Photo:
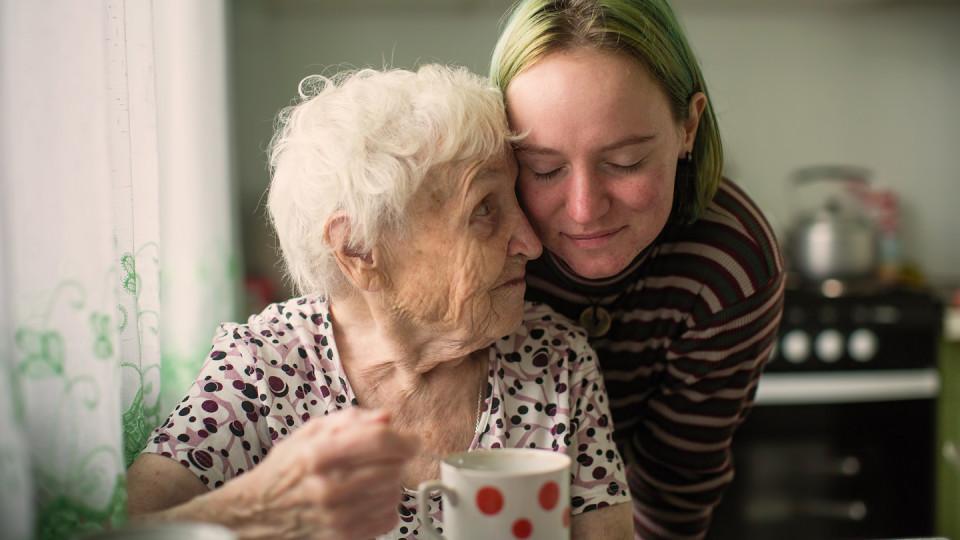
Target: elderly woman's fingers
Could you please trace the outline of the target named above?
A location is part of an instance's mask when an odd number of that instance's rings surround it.
[[[332,488],[342,493],[360,494],[366,492],[380,490],[391,490],[397,493],[402,489],[401,478],[404,466],[398,463],[386,463],[382,464],[374,464],[346,469],[339,469],[329,475],[325,475],[325,478]]]
[[[398,519],[397,507],[401,499],[400,488],[387,489],[378,486],[363,492],[342,492],[343,485],[329,482],[325,477],[311,476],[304,480],[298,488],[299,493],[294,496],[304,511],[302,519],[309,523],[312,530],[325,533],[320,538],[367,538],[385,533],[392,529]]]
[[[345,508],[364,507],[371,509],[381,509],[390,508],[395,512],[402,499],[402,487],[398,474],[378,472],[362,478],[356,478],[343,482],[335,482],[330,484],[332,489],[339,493],[339,499],[336,504],[336,508]]]
[[[418,444],[416,437],[402,435],[390,426],[388,412],[351,409],[311,420],[274,448],[263,463],[241,478],[245,489],[255,490],[273,517],[282,521],[288,515],[291,523],[309,522],[308,530],[327,531],[325,538],[368,538],[389,531],[395,524],[402,491],[401,478],[404,465],[415,455]]]
[[[389,426],[386,414],[380,411],[348,410],[311,420],[274,448],[261,465],[250,471],[250,481],[267,499],[272,499],[296,487],[304,478],[315,474],[329,477],[330,482],[339,483],[339,477],[372,464],[392,464],[399,467],[413,456],[417,441],[409,437],[402,436]]]
[[[395,502],[399,502],[402,489],[400,478],[402,473],[402,466],[389,464],[385,465],[367,466],[351,470],[339,469],[309,476],[300,483],[298,490],[302,492],[312,506],[333,509],[339,506],[370,506],[370,497],[394,498]]]
[[[382,534],[388,531],[396,524],[398,517],[397,508],[401,501],[400,490],[390,493],[376,492],[368,494],[361,502],[356,499],[347,500],[333,508],[327,510],[324,520],[327,526],[339,531],[350,531],[357,536]]]
[[[270,464],[267,468],[280,467],[277,472],[294,480],[306,474],[327,472],[335,469],[360,467],[369,464],[392,462],[404,463],[413,457],[419,445],[416,437],[402,435],[390,427],[388,413],[381,411],[370,411],[357,408],[352,408],[329,415],[312,419],[273,449],[264,464],[254,470],[261,469]]]
[[[361,407],[349,407],[320,417],[315,417],[305,423],[297,432],[314,433],[318,431],[332,430],[336,431],[340,429],[347,428],[358,422],[390,423],[390,413],[381,409],[369,409]]]
[[[316,432],[311,439],[313,447],[311,455],[314,471],[319,472],[336,468],[354,468],[377,463],[392,462],[403,463],[414,457],[419,446],[418,439],[413,436],[401,434],[385,423],[377,421],[356,421],[347,427]]]

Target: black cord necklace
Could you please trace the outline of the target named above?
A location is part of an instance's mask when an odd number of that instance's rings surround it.
[[[590,338],[598,338],[609,334],[613,324],[613,311],[617,310],[621,299],[633,289],[633,280],[631,279],[646,257],[648,251],[644,250],[630,265],[615,276],[596,280],[588,280],[577,275],[563,260],[549,252],[541,259],[531,264],[545,265],[541,271],[551,272],[559,290],[567,291],[569,301],[575,305],[588,302],[580,311],[577,321]],[[577,312],[566,312],[572,316]]]

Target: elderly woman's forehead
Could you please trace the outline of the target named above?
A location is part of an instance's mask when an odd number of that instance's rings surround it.
[[[471,188],[474,184],[488,180],[495,180],[510,172],[511,162],[500,155],[495,155],[483,160],[474,160],[470,162],[451,163],[435,168],[428,176],[428,180],[423,186],[434,202],[455,198]]]
[[[479,165],[477,176],[486,175],[498,175],[510,172],[515,163],[511,149],[505,148],[503,152],[494,155]]]
[[[484,161],[476,163],[471,167],[467,168],[459,178],[466,186],[479,182],[490,180],[497,180],[510,173],[514,163],[512,159],[507,159],[507,153],[501,153],[490,157]]]

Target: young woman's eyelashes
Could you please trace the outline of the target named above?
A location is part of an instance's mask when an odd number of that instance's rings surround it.
[[[538,180],[545,181],[553,179],[557,177],[560,173],[563,168],[559,167],[542,173],[535,170],[531,168],[534,178]]]
[[[629,174],[637,171],[642,168],[646,161],[646,159],[641,159],[632,163],[624,165],[616,163],[610,162],[609,165],[611,167],[615,170],[623,174]]]
[[[630,174],[638,171],[646,164],[646,157],[630,163],[624,164],[613,162],[606,162],[604,165],[617,174]],[[536,180],[543,181],[547,181],[555,179],[566,167],[558,167],[542,172],[528,166],[528,168]]]

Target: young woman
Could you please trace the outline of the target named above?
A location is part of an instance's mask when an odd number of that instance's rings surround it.
[[[610,398],[617,443],[628,465],[628,483],[633,497],[635,535],[645,538],[695,538],[705,536],[712,512],[733,475],[730,450],[734,433],[750,408],[759,375],[771,352],[782,309],[784,272],[776,240],[760,210],[738,186],[722,176],[723,156],[717,124],[702,73],[667,0],[521,0],[514,8],[494,51],[491,75],[504,91],[511,127],[525,137],[515,146],[520,167],[518,187],[521,202],[544,246],[545,255],[528,266],[528,299],[546,303],[585,326],[599,357]]]

